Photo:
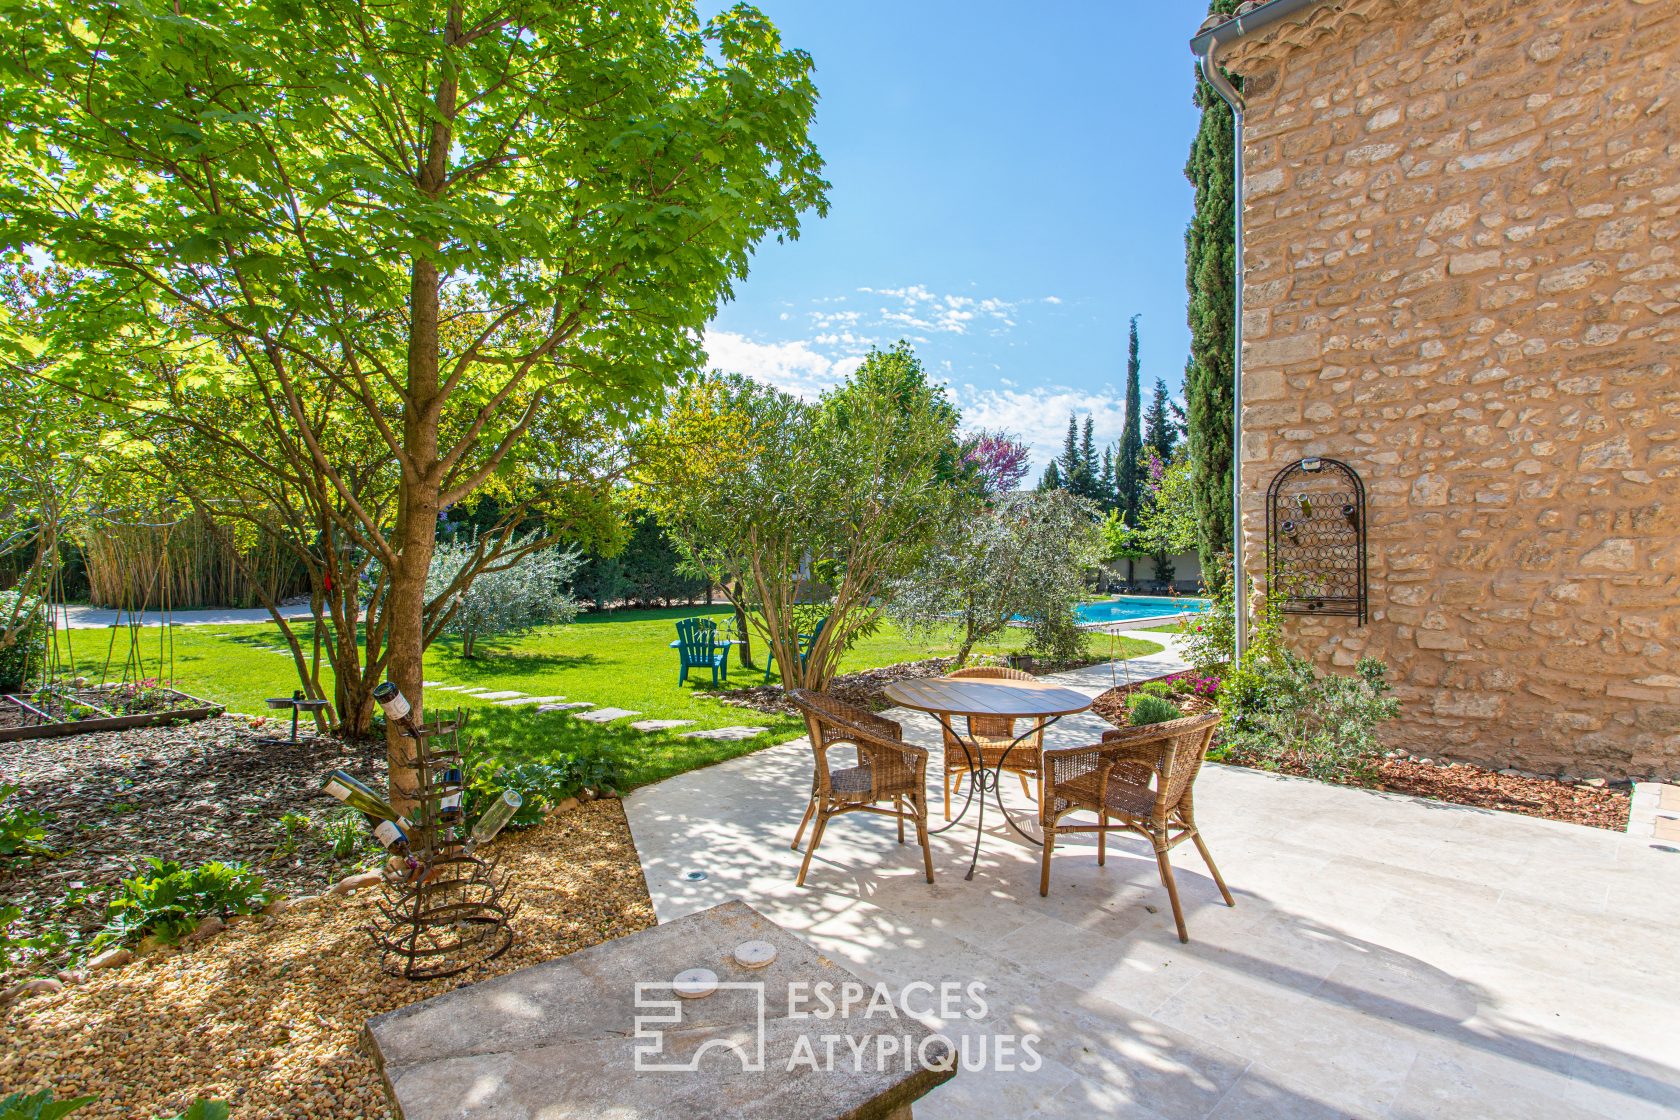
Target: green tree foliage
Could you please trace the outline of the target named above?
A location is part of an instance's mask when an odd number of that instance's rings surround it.
[[[592,550],[585,554],[572,588],[577,594],[592,601],[597,609],[610,609],[614,604],[663,605],[693,601],[706,595],[709,582],[701,575],[694,574],[685,557],[651,514],[641,510],[631,514],[631,534],[619,550]]]
[[[1046,467],[1038,487],[1042,491],[1064,489],[1059,462],[1053,459]]]
[[[1130,319],[1125,390],[1125,425],[1116,457],[1116,488],[1115,503],[1129,524],[1137,524],[1144,487],[1142,456],[1143,449],[1139,343],[1137,324],[1138,315]]]
[[[1084,572],[1098,557],[1097,506],[1062,489],[1001,496],[985,513],[949,524],[945,535],[916,572],[892,583],[888,612],[910,633],[943,635],[956,629],[958,665],[965,663],[975,644],[995,638],[1019,617],[1032,629],[1034,650],[1053,659],[1071,659],[1078,651],[1079,635],[1073,611],[1085,592]]]
[[[1188,458],[1181,454],[1170,462],[1161,460],[1156,454],[1152,445],[1144,445],[1144,491],[1138,514],[1138,524],[1132,527],[1117,510],[1105,522],[1102,529],[1106,558],[1111,559],[1153,559],[1158,580],[1173,580],[1172,557],[1197,547],[1196,515],[1191,487],[1191,470]]]
[[[976,507],[982,493],[957,437],[959,414],[942,388],[931,383],[907,343],[875,351],[852,376],[813,405],[739,376],[705,378],[681,390],[637,438],[643,500],[688,558],[737,601],[770,648],[788,684],[820,689],[833,677],[844,649],[879,620],[883,587],[919,565],[945,525]],[[815,604],[829,618],[800,670],[798,637]]]
[[[1144,415],[1143,442],[1162,462],[1172,462],[1180,437],[1179,424],[1172,411],[1173,405],[1165,381],[1157,378],[1150,406]]]
[[[1184,173],[1194,186],[1194,213],[1186,233],[1186,268],[1191,354],[1186,373],[1186,394],[1193,491],[1198,521],[1198,547],[1204,572],[1217,571],[1216,555],[1231,550],[1231,493],[1235,291],[1234,207],[1234,129],[1230,109],[1198,72],[1195,77],[1194,101],[1202,116]],[[1239,0],[1211,0],[1210,13],[1231,14]]]
[[[428,627],[426,585],[439,515],[525,460],[540,465],[541,432],[601,406],[624,418],[700,361],[698,333],[746,271],[752,247],[766,236],[796,236],[803,212],[826,207],[820,159],[808,137],[817,101],[808,55],[784,49],[771,22],[743,3],[702,22],[688,0],[643,0],[608,6],[541,0],[514,6],[452,0],[371,10],[359,0],[248,0],[229,6],[87,5],[47,0],[13,11],[0,59],[9,125],[0,142],[0,199],[7,249],[32,246],[78,271],[79,283],[50,309],[42,368],[54,381],[171,412],[180,423],[211,429],[225,401],[256,401],[280,429],[267,446],[230,448],[248,473],[262,473],[281,455],[334,494],[333,530],[388,572],[383,626],[389,675],[419,707]],[[394,501],[378,511],[361,500],[337,451],[350,423],[372,434],[396,475]],[[404,783],[404,746],[391,732],[392,788]],[[160,386],[157,371],[185,367],[185,377]]]
[[[539,625],[569,623],[577,614],[578,604],[567,591],[581,561],[579,550],[537,546],[537,532],[511,541],[504,558],[479,567],[472,580],[461,580],[462,572],[478,562],[484,551],[470,535],[438,543],[428,579],[428,597],[437,604],[441,630],[460,636],[462,657],[475,658],[480,637],[516,635]]]

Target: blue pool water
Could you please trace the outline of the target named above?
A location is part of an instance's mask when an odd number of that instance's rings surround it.
[[[1202,613],[1208,609],[1209,599],[1178,597],[1127,596],[1119,599],[1078,605],[1075,609],[1076,620],[1083,624],[1116,622],[1186,613]]]

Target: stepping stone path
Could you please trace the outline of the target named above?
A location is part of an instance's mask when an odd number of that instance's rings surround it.
[[[596,707],[591,701],[565,701],[564,696],[530,696],[517,691],[492,691],[476,686],[447,685],[437,681],[424,681],[423,688],[439,692],[452,692],[494,702],[498,707],[534,707],[537,713],[569,711],[578,719],[595,724],[604,724],[640,714],[636,711],[614,707]],[[681,738],[733,741],[749,739],[765,733],[768,729],[760,727],[732,726],[682,733]],[[697,721],[685,719],[647,719],[633,722],[629,726],[638,732],[647,733],[667,731],[691,725]]]
[[[602,724],[626,717],[640,714],[639,712],[613,707],[603,707],[591,711],[575,713],[575,718],[588,722]]]
[[[630,726],[634,729],[641,732],[653,732],[673,729],[679,727],[692,725],[695,721],[679,719],[673,720],[650,719],[633,722]]]
[[[743,740],[764,734],[768,729],[762,727],[732,726],[728,727],[684,733],[678,737],[687,738],[717,740]]]

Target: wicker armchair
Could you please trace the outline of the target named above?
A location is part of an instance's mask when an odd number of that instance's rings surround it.
[[[951,715],[947,713],[941,723],[944,749],[943,784],[943,815],[946,820],[951,820],[951,802],[954,788],[959,788],[963,777],[977,768],[995,769],[1008,753],[1003,769],[1017,774],[1028,798],[1033,794],[1027,783],[1028,777],[1039,778],[1046,719],[1036,716],[1034,731],[1009,750],[1017,735],[1017,720],[1013,717],[965,715],[970,742],[966,750],[951,729]],[[1012,668],[982,666],[960,669],[948,674],[952,678],[975,678],[1033,680],[1031,674]],[[977,744],[979,749],[977,758],[974,749]]]
[[[1189,940],[1168,852],[1187,838],[1193,840],[1228,906],[1236,905],[1207,849],[1195,822],[1192,789],[1220,716],[1211,712],[1166,722],[1105,732],[1101,744],[1045,750],[1040,820],[1044,835],[1040,893],[1048,895],[1052,851],[1057,834],[1095,830],[1098,835],[1098,864],[1105,863],[1107,832],[1114,827],[1136,832],[1150,840],[1171,903],[1180,941]],[[1063,815],[1083,811],[1097,814],[1098,824],[1061,824]]]
[[[829,819],[847,812],[869,812],[898,818],[898,843],[904,843],[904,823],[907,818],[914,822],[923,852],[927,882],[934,882],[927,821],[925,785],[929,752],[923,747],[903,742],[901,725],[833,697],[803,689],[793,689],[786,695],[804,716],[815,757],[815,771],[810,799],[791,847],[797,851],[807,825],[815,821],[814,830],[796,881],[801,887]],[[837,745],[856,748],[856,765],[844,766],[828,755]]]

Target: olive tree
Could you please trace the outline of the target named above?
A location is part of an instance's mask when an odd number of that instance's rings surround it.
[[[943,528],[972,508],[979,492],[956,436],[959,414],[940,387],[931,384],[907,344],[873,352],[852,376],[813,404],[741,377],[707,377],[674,395],[668,410],[640,436],[644,501],[691,561],[736,600],[778,661],[786,685],[820,689],[835,675],[843,651],[880,618],[886,585],[918,565]],[[828,619],[800,667],[800,621],[815,603]]]
[[[637,0],[608,6],[551,0],[417,0],[375,7],[356,0],[244,0],[148,5],[35,0],[11,12],[0,59],[9,126],[0,137],[0,196],[7,249],[29,248],[78,269],[83,281],[52,309],[43,377],[144,408],[171,409],[155,371],[188,367],[193,405],[175,419],[213,429],[219,400],[255,401],[287,435],[281,443],[334,497],[323,509],[345,546],[375,558],[387,575],[385,637],[390,678],[420,707],[430,567],[439,513],[471,497],[520,455],[551,410],[595,402],[629,416],[699,360],[698,332],[746,271],[751,248],[767,235],[796,236],[803,212],[826,207],[820,160],[808,137],[816,100],[808,55],[783,48],[775,27],[744,3],[703,22],[687,0]],[[379,444],[397,479],[388,509],[365,502],[339,455],[344,423],[360,424]],[[391,731],[394,802],[407,753]]]
[[[1085,592],[1085,572],[1099,554],[1097,527],[1100,510],[1096,503],[1060,489],[1003,494],[983,514],[956,522],[915,572],[894,582],[890,589],[889,612],[910,634],[941,635],[956,631],[958,666],[965,663],[976,645],[996,638],[1014,623],[1031,629],[1033,649],[1048,657],[1067,661],[1078,654],[1081,640],[1073,611]]]
[[[531,547],[539,535],[535,532],[514,540],[508,552],[512,558],[481,564],[476,576],[467,583],[458,578],[464,569],[479,562],[486,551],[471,537],[441,543],[435,552],[427,590],[440,604],[442,630],[460,636],[462,657],[475,658],[479,637],[521,634],[539,625],[572,622],[580,606],[566,589],[581,564],[581,553],[577,548]]]

